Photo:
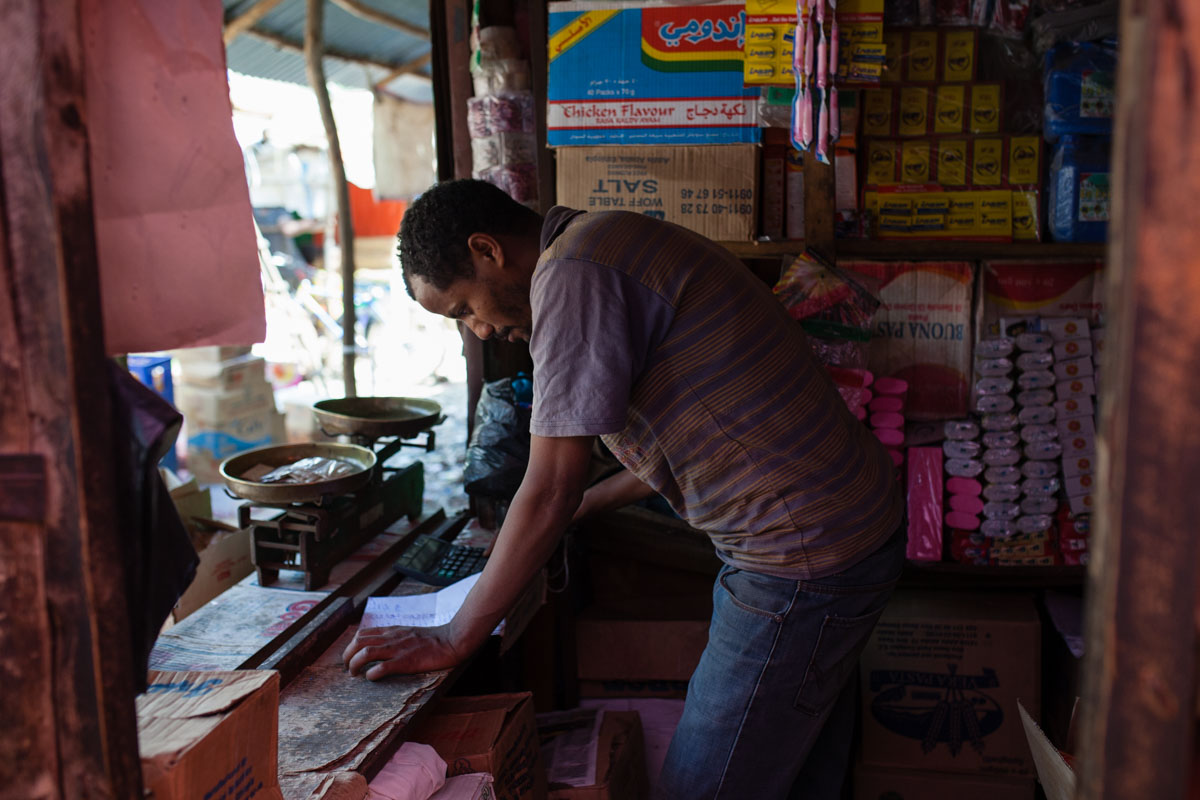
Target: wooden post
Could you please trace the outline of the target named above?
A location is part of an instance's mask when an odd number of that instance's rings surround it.
[[[1107,296],[1108,345],[1102,370],[1098,508],[1093,517],[1094,548],[1089,577],[1079,797],[1094,800],[1114,798],[1180,798],[1189,794],[1196,718],[1197,521],[1200,504],[1195,482],[1200,472],[1200,330],[1195,321],[1200,302],[1200,168],[1195,130],[1200,130],[1200,64],[1200,6],[1185,2],[1122,2]]]
[[[6,722],[0,757],[4,767],[6,796],[123,798],[141,795],[128,608],[112,466],[114,447],[91,200],[83,60],[78,3],[70,0],[14,0],[0,5],[0,32],[6,59],[0,78],[0,342],[0,597],[4,597],[0,623],[1,718]]]
[[[316,97],[328,141],[330,165],[336,193],[338,226],[340,237],[341,267],[343,295],[343,365],[345,396],[350,397],[356,396],[355,362],[356,358],[356,315],[354,303],[354,235],[350,209],[349,188],[323,66],[324,45],[323,36],[324,0],[307,0],[307,12],[304,47],[307,77]]]
[[[817,161],[814,145],[804,156],[803,168],[804,182],[804,239],[805,247],[812,250],[828,261],[833,262],[836,254],[835,229],[835,184],[834,167],[832,163],[824,164]]]

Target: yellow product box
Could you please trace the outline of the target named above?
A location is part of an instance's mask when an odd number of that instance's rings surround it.
[[[970,236],[976,227],[976,217],[974,213],[964,214],[952,213],[947,216],[946,225],[946,232],[952,235],[963,236]]]
[[[944,84],[938,86],[935,91],[934,106],[933,132],[940,134],[960,134],[964,132],[965,126],[965,87],[960,85]]]
[[[981,83],[972,85],[971,94],[970,132],[977,134],[996,133],[1001,130],[1001,122],[1002,112],[1000,83]]]
[[[1041,164],[1042,138],[1038,136],[1013,136],[1009,138],[1008,159],[1008,184],[1013,185],[1041,185]]]
[[[744,65],[744,81],[747,85],[756,84],[776,84],[782,81],[775,63],[768,61],[757,61],[745,60]]]
[[[867,147],[867,160],[866,171],[868,184],[893,184],[899,181],[899,170],[901,147],[899,142],[894,140],[870,140]]]
[[[956,187],[967,185],[967,139],[939,139],[937,147],[937,182],[942,185]]]
[[[900,136],[923,136],[929,133],[930,111],[929,113],[930,97],[926,87],[916,86],[905,86],[899,90],[899,110],[897,128]]]
[[[908,184],[917,184],[930,183],[932,179],[931,158],[931,142],[928,138],[903,142],[901,154],[901,180]]]
[[[882,76],[882,82],[886,84],[899,84],[905,79],[902,70],[904,62],[904,48],[905,36],[903,31],[888,29],[883,33],[883,40],[886,50],[885,64]]]
[[[878,89],[868,89],[863,92],[863,132],[865,136],[888,136],[893,135],[895,92],[892,88],[880,88]]]
[[[792,71],[792,46],[794,39],[794,13],[791,17],[777,14],[747,17],[743,50],[743,78],[746,85],[794,85],[794,75]],[[748,13],[751,4],[747,3]]]
[[[886,60],[886,45],[881,41],[876,42],[863,40],[839,48],[839,62],[837,75],[840,80],[850,83],[877,84],[881,82]]]
[[[978,216],[978,205],[976,193],[964,191],[956,191],[950,193],[950,213],[953,215],[969,215],[974,221]]]
[[[1036,189],[1027,190],[1012,190],[1011,197],[1012,232],[1014,240],[1025,241],[1041,241],[1040,208],[1040,191]]]
[[[907,48],[903,58],[907,63],[907,69],[906,80],[913,82],[923,82],[928,83],[936,81],[938,69],[938,42],[939,36],[936,30],[910,31],[907,40]]]
[[[946,30],[943,35],[943,63],[942,80],[946,82],[969,82],[975,78],[978,35],[976,31],[968,29],[964,30]]]
[[[899,185],[888,187],[865,187],[863,201],[864,207],[877,222],[876,236],[881,239],[910,238],[958,239],[986,241],[1009,241],[1012,236],[1011,191],[948,191],[932,186]]]
[[[979,228],[982,235],[1012,237],[1012,215],[1011,192],[1003,191],[996,192],[984,192],[979,199]]]
[[[972,176],[971,185],[978,187],[999,186],[1004,185],[1004,166],[1003,162],[1005,151],[1003,138],[999,137],[991,138],[975,138],[972,143]]]

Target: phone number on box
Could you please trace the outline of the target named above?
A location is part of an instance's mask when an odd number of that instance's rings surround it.
[[[753,206],[749,203],[680,203],[680,213],[684,215],[710,215],[731,214],[748,215],[753,213]]]
[[[750,200],[753,196],[753,188],[718,188],[714,189],[704,188],[696,189],[682,188],[680,192],[680,198],[684,200]]]

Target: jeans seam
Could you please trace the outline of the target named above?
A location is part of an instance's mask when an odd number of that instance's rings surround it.
[[[776,628],[771,647],[763,661],[752,693],[743,711],[742,718],[730,749],[712,800],[717,800],[724,789],[730,766],[738,743],[742,738],[742,734],[751,708],[757,699],[765,675],[772,661],[784,629],[782,624]],[[788,606],[783,615],[777,615],[781,620],[794,606],[798,593],[798,589],[793,594]],[[719,579],[723,582],[725,575],[721,575]],[[736,601],[733,594],[729,592],[730,597]]]

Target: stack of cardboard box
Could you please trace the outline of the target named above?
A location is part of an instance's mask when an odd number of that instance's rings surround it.
[[[557,148],[557,202],[584,210],[628,210],[673,222],[717,240],[749,240],[756,234],[758,201],[758,89],[743,85],[744,1],[702,3],[655,0],[592,2],[551,3],[549,21],[548,145]]]
[[[285,440],[283,416],[277,412],[272,387],[265,377],[265,360],[251,354],[249,347],[204,347],[178,351],[174,355],[180,367],[180,379],[175,388],[176,405],[185,418],[188,469],[202,483],[219,482],[218,468],[221,461],[237,452]]]

